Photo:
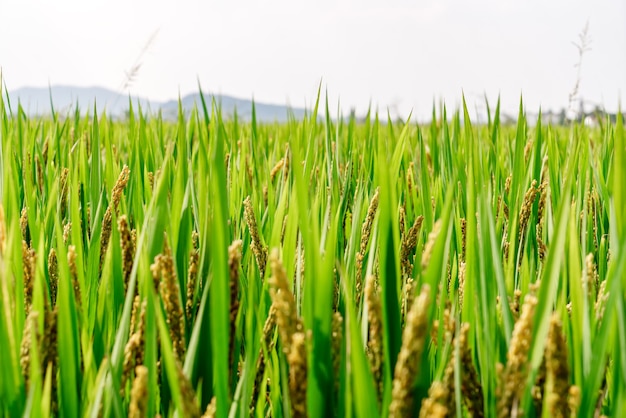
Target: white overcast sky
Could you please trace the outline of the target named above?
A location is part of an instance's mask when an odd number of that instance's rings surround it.
[[[484,94],[494,103],[500,93],[505,109],[514,113],[522,93],[527,111],[558,109],[568,105],[568,96],[576,81],[577,49],[572,45],[588,20],[592,44],[583,61],[580,93],[585,99],[614,111],[626,91],[626,0],[533,0],[353,1],[193,1],[26,1],[0,0],[0,64],[7,89],[64,84],[122,89],[126,71],[134,64],[151,35],[159,31],[143,57],[137,77],[127,92],[161,101],[196,91],[198,78],[204,90],[280,104],[288,102],[296,107],[313,102],[319,82],[328,90],[331,106],[335,110],[339,99],[344,112],[354,107],[362,114],[370,101],[380,110],[405,115],[412,110],[421,118],[429,115],[434,101],[444,100],[452,108],[458,106],[463,91],[471,107],[481,105]]]

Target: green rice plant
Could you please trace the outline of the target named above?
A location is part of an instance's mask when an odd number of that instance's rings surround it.
[[[622,116],[595,127],[530,124],[521,102],[516,124],[501,123],[499,101],[484,125],[472,125],[465,104],[452,114],[441,104],[427,125],[381,119],[374,111],[363,121],[332,114],[320,95],[308,116],[282,124],[258,122],[253,108],[251,122],[223,118],[219,104],[202,100],[199,107],[170,121],[129,101],[129,117],[118,121],[94,109],[34,118],[0,94],[0,416],[231,417],[260,416],[623,416],[626,406],[626,251],[626,141]]]

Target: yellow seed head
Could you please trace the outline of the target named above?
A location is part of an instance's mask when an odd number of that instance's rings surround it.
[[[276,176],[284,166],[285,162],[284,158],[281,158],[274,166],[271,170],[270,173],[270,181],[273,182]]]
[[[135,368],[135,378],[132,386],[129,410],[129,418],[142,418],[147,416],[148,386],[148,368],[142,365],[140,365]]]
[[[297,315],[296,302],[288,282],[284,268],[279,258],[278,250],[274,249],[270,256],[270,262],[272,273],[270,280],[271,289],[270,293],[276,312],[276,319],[284,353],[286,354],[290,353],[292,338],[295,332],[302,330],[302,324]]]
[[[260,273],[261,278],[264,277],[267,259],[267,249],[262,242],[259,232],[250,196],[248,196],[244,201],[244,216],[250,232],[251,240],[250,246],[255,256]]]
[[[497,414],[499,418],[509,417],[512,409],[518,405],[525,386],[527,376],[528,356],[532,339],[532,331],[533,319],[537,303],[537,299],[533,294],[528,294],[525,299],[520,317],[515,324],[507,356],[507,364],[503,374],[503,380],[500,389],[500,395],[497,404]]]
[[[122,251],[122,261],[124,285],[125,292],[127,290],[134,261],[134,256],[135,250],[131,232],[126,215],[121,215],[118,220],[118,230],[120,234],[120,244]]]
[[[186,299],[186,304],[185,308],[187,320],[188,323],[192,323],[195,307],[194,300],[194,296],[199,265],[199,238],[198,234],[195,230],[192,234],[192,239],[193,247],[189,257],[187,286]]]
[[[179,284],[175,269],[171,250],[168,244],[167,236],[165,236],[163,247],[163,252],[155,258],[155,264],[157,264],[161,279],[160,284],[160,292],[165,308],[167,315],[167,321],[169,328],[174,353],[179,361],[183,361],[186,349],[184,315],[182,305]]]
[[[235,356],[234,349],[237,315],[239,310],[239,273],[241,258],[242,242],[241,240],[237,240],[228,247],[230,284],[230,322],[229,345],[229,365],[233,365],[234,354]]]
[[[546,357],[546,366],[548,394],[547,398],[548,408],[551,417],[569,417],[569,401],[568,399],[570,386],[569,381],[569,369],[567,357],[567,346],[559,317],[555,312],[551,318],[547,344],[545,353]]]
[[[420,295],[414,299],[412,306],[407,316],[406,325],[403,332],[401,349],[395,367],[392,391],[392,398],[389,410],[389,417],[405,417],[410,415],[413,410],[413,384],[417,376],[419,362],[415,359],[420,359],[425,345],[428,327],[427,318],[430,301],[430,289],[428,285],[423,285]]]
[[[26,316],[28,316],[32,304],[33,290],[35,277],[36,257],[35,251],[27,245],[26,241],[22,241],[23,276],[24,296],[24,307]]]
[[[70,245],[68,248],[68,252],[67,254],[70,273],[72,280],[72,284],[74,292],[76,303],[80,309],[81,303],[81,291],[79,283],[78,276],[77,256],[76,249],[74,245]]]
[[[375,277],[371,275],[366,278],[365,297],[367,308],[367,312],[369,335],[367,346],[370,365],[376,386],[377,390],[378,400],[380,402],[382,394],[383,384],[383,341],[382,318],[382,307],[379,295],[376,293],[375,284]]]
[[[292,348],[287,358],[289,366],[289,383],[291,407],[293,417],[307,417],[306,397],[307,387],[307,361],[306,340],[304,332],[297,332],[293,335],[292,342]]]
[[[368,244],[369,244],[370,237],[373,224],[377,211],[379,199],[379,189],[377,188],[370,202],[365,220],[364,221],[361,230],[361,236],[360,240],[359,251],[356,256],[356,300],[358,304],[360,302],[362,291],[362,277],[363,263]]]
[[[31,356],[31,349],[33,344],[38,345],[41,339],[39,334],[38,323],[38,319],[39,315],[37,311],[33,311],[29,313],[25,323],[24,324],[23,336],[21,346],[21,350],[20,363],[26,386],[27,388],[29,385],[30,368]]]

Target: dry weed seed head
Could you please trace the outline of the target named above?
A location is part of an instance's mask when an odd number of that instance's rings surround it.
[[[261,278],[264,278],[267,260],[267,249],[262,243],[257,224],[250,196],[247,196],[244,201],[244,214],[245,220],[248,226],[251,238],[251,242],[250,246],[255,256],[260,273]]]
[[[518,408],[521,395],[524,389],[528,371],[528,355],[532,339],[532,331],[533,319],[537,302],[537,298],[532,294],[528,294],[525,299],[520,318],[516,321],[511,339],[507,356],[507,363],[506,368],[503,373],[501,385],[499,385],[499,398],[497,402],[497,416],[500,418],[510,417],[511,411]]]
[[[370,238],[373,224],[378,207],[379,197],[379,190],[377,187],[370,202],[365,219],[362,225],[359,249],[358,253],[356,255],[356,278],[355,282],[356,290],[356,297],[357,305],[360,303],[363,285],[362,286],[363,270],[363,263]]]
[[[418,366],[419,362],[415,359],[420,359],[425,345],[428,327],[427,319],[430,300],[430,289],[428,285],[423,285],[421,292],[414,300],[406,319],[406,325],[403,332],[401,349],[395,366],[392,390],[392,398],[389,410],[389,417],[405,417],[410,415],[414,408],[413,401],[413,384],[419,371]]]
[[[142,365],[140,365],[135,368],[135,378],[132,385],[129,410],[129,418],[142,418],[147,416],[148,386],[148,368]]]

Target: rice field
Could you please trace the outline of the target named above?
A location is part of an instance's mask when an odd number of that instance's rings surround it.
[[[472,126],[465,106],[458,110],[434,109],[431,124],[399,123],[371,114],[363,121],[331,118],[327,103],[320,100],[307,118],[278,125],[222,118],[218,104],[207,102],[172,122],[132,106],[126,120],[112,120],[96,110],[30,119],[17,104],[0,99],[0,416],[65,417],[332,417],[510,417],[617,417],[626,415],[626,250],[626,141],[622,118],[593,128],[576,124],[564,127],[527,123],[521,103],[517,125],[500,124],[499,104],[489,110],[488,123]]]

